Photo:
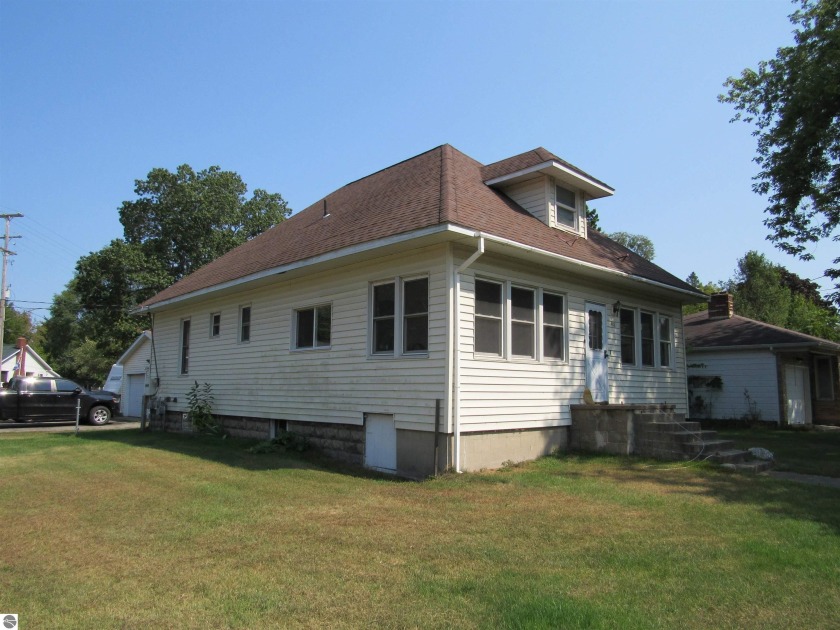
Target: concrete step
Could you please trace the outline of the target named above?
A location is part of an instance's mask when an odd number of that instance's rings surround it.
[[[730,449],[716,452],[708,459],[710,461],[722,464],[740,464],[750,461],[750,455],[747,451],[736,449]]]
[[[699,430],[695,431],[691,430],[679,430],[671,433],[671,435],[675,436],[679,439],[685,439],[685,441],[700,441],[704,442],[718,440],[717,432],[713,430]]]
[[[730,440],[724,440],[716,439],[714,440],[684,442],[683,447],[686,452],[693,454],[703,453],[705,455],[710,455],[722,451],[733,450],[734,441]]]
[[[738,472],[755,473],[762,472],[771,469],[774,464],[772,461],[762,460],[756,460],[758,459],[739,463],[724,463],[720,465],[721,468]]]
[[[700,424],[696,422],[656,421],[658,422],[648,422],[637,425],[637,432],[642,434],[659,433],[668,433],[684,431],[689,432],[701,432]]]

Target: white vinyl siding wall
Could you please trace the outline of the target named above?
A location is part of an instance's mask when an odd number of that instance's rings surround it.
[[[547,178],[541,175],[540,177],[515,184],[503,189],[504,193],[519,205],[544,223],[549,224],[549,216],[548,211],[549,207],[548,196]]]
[[[737,351],[691,352],[688,357],[688,374],[692,376],[721,377],[723,387],[719,390],[704,389],[700,394],[711,404],[710,416],[717,419],[735,419],[743,417],[748,411],[748,403],[743,391],[748,390],[751,400],[756,403],[762,421],[780,421],[780,409],[776,357],[769,350]]]
[[[213,411],[218,414],[284,420],[362,424],[363,413],[395,414],[397,428],[434,430],[435,399],[444,399],[446,355],[446,307],[445,246],[436,246],[400,256],[390,256],[317,274],[301,275],[295,280],[279,276],[273,283],[255,289],[237,291],[228,297],[208,298],[162,311],[155,315],[155,338],[161,381],[158,397],[177,397],[178,403],[168,403],[169,410],[187,411],[186,394],[194,381],[211,383],[215,400]],[[429,356],[390,357],[370,356],[368,340],[370,283],[401,277],[424,277],[429,277]],[[292,351],[293,320],[296,309],[329,302],[332,307],[331,348],[308,352]],[[192,317],[189,375],[179,375],[180,321]],[[251,306],[250,343],[239,343],[239,307],[245,303]],[[211,312],[221,312],[221,336],[211,340],[209,333]]]
[[[548,270],[543,276],[534,268],[513,265],[508,261],[494,263],[493,257],[488,254],[483,256],[463,274],[460,301],[461,424],[463,432],[571,425],[570,404],[582,404],[585,385],[585,349],[584,318],[586,301],[607,306],[607,346],[609,350],[609,403],[628,404],[668,403],[676,405],[677,412],[687,412],[684,351],[679,306],[651,301],[642,303],[647,309],[670,316],[673,324],[673,368],[630,367],[621,365],[618,317],[613,314],[613,304],[618,300],[639,302],[638,294],[631,296],[620,291],[606,291]],[[566,296],[568,345],[567,362],[516,358],[502,359],[473,354],[474,279],[481,279],[512,282],[517,285],[538,288]],[[506,336],[510,324],[505,318]]]

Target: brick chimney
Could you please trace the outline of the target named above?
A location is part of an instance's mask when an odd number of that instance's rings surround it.
[[[719,319],[730,318],[734,315],[733,297],[730,293],[716,293],[711,296],[708,312],[709,319]]]

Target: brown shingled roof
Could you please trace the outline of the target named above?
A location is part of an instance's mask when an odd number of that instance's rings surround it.
[[[488,181],[548,162],[557,162],[572,171],[611,190],[610,186],[543,148],[539,147],[533,150],[481,167],[483,181]]]
[[[533,165],[557,157],[541,148],[486,167],[450,146],[443,145],[346,185],[262,234],[196,271],[148,300],[142,306],[149,306],[257,273],[357,245],[438,225],[449,224],[481,232],[606,268],[662,283],[685,291],[695,291],[688,284],[591,229],[587,240],[548,226],[530,214],[500,192],[484,184],[489,173],[523,164]]]
[[[691,348],[720,348],[738,346],[765,346],[788,345],[817,346],[822,349],[840,352],[840,344],[802,333],[737,315],[727,318],[710,319],[706,311],[684,317],[684,332],[687,344]]]

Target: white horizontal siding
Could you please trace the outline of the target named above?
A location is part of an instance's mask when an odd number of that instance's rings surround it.
[[[549,224],[548,215],[548,204],[546,180],[545,176],[542,175],[537,178],[518,183],[508,187],[504,188],[504,193],[523,208],[546,224]]]
[[[555,272],[515,265],[486,254],[477,260],[462,276],[460,302],[461,425],[464,431],[477,431],[564,425],[571,424],[570,405],[582,403],[585,386],[585,343],[584,322],[586,301],[607,305],[607,347],[609,351],[609,402],[629,404],[667,403],[675,404],[679,412],[686,412],[686,388],[684,354],[679,305],[663,303],[610,289],[594,287],[571,276],[561,277]],[[491,358],[474,355],[474,281],[476,276],[485,279],[506,281],[565,295],[567,306],[567,360],[561,363]],[[612,306],[618,300],[630,306],[638,306],[670,316],[674,326],[674,365],[671,369],[621,366],[620,357],[620,336],[617,317],[613,315]]]
[[[229,297],[208,299],[158,313],[155,317],[155,334],[161,383],[158,395],[178,398],[168,408],[186,412],[186,393],[195,381],[211,383],[215,398],[214,413],[302,421],[321,421],[360,424],[364,413],[394,414],[399,428],[429,428],[434,426],[435,399],[444,399],[446,306],[445,246],[436,246],[407,255],[384,258],[322,274],[304,276],[294,280],[282,279],[257,289],[240,291]],[[428,274],[430,300],[428,357],[370,357],[368,351],[368,310],[369,282]],[[315,350],[291,350],[294,310],[325,303],[332,304],[331,348]],[[189,375],[180,375],[180,321],[191,318]],[[251,341],[238,343],[239,306],[251,306]],[[210,338],[210,313],[221,312],[221,332],[218,338]]]
[[[769,350],[749,351],[695,352],[688,354],[688,375],[710,377],[719,376],[723,382],[720,390],[706,389],[693,392],[701,395],[711,407],[708,416],[721,419],[740,418],[750,411],[749,401],[754,402],[764,421],[780,421],[780,410],[776,358]],[[746,398],[745,391],[749,394],[750,401]]]

